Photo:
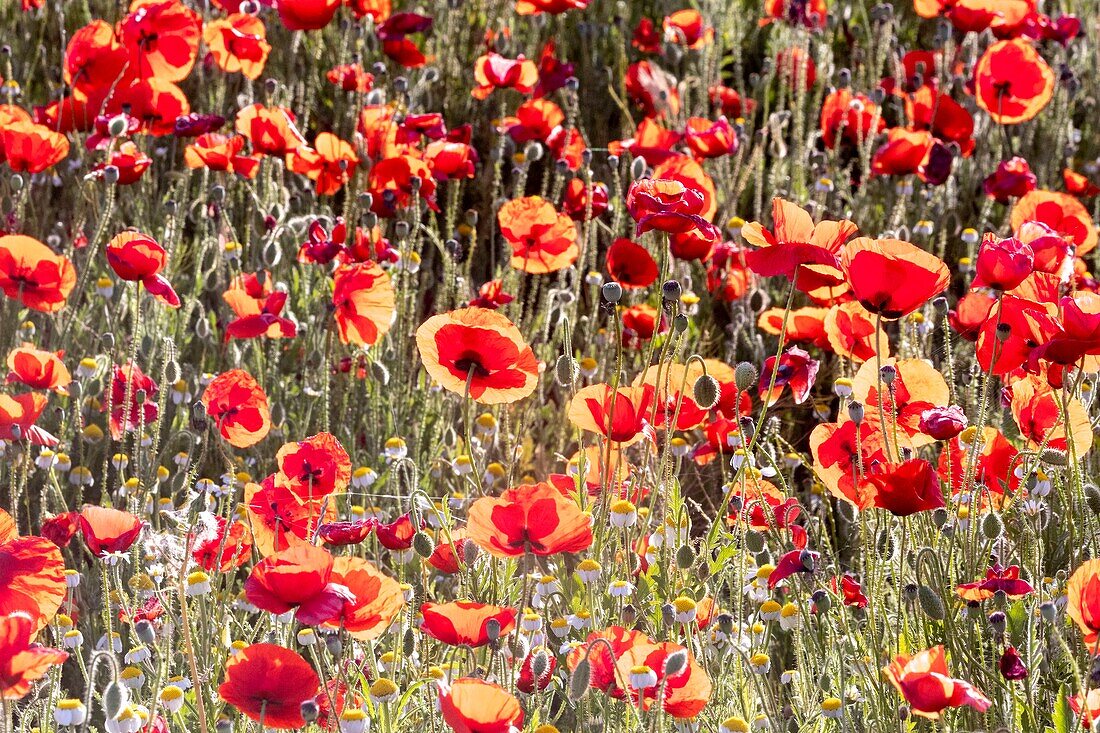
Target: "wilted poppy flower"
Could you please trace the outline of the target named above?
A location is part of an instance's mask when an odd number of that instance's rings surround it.
[[[950,278],[948,268],[940,259],[910,243],[892,239],[858,238],[847,244],[842,253],[841,264],[855,297],[864,308],[885,318],[894,319],[907,315],[947,288]]]
[[[32,640],[38,630],[30,615],[17,611],[0,618],[0,698],[6,701],[23,699],[29,692],[33,683],[46,675],[51,666],[62,664],[69,656],[67,652],[34,644]]]
[[[441,683],[439,693],[439,709],[445,722],[456,733],[502,733],[518,729],[523,725],[524,713],[517,699],[497,684],[480,679],[467,677],[458,679],[449,684]]]
[[[279,469],[275,477],[275,484],[308,502],[314,501],[330,494],[345,491],[351,476],[351,463],[348,455],[335,436],[325,432],[321,432],[302,441],[284,444],[276,455]]]
[[[697,231],[705,238],[713,240],[719,238],[719,231],[702,214],[706,205],[706,200],[702,192],[678,180],[666,179],[640,179],[633,183],[628,193],[626,202],[628,211],[637,223],[636,236],[652,230],[658,230],[671,234]]]
[[[883,464],[877,471],[872,469],[867,472],[857,490],[860,506],[865,507],[883,508],[896,516],[907,516],[920,512],[929,511],[946,506],[935,469],[927,460],[916,458],[895,464]]]
[[[322,29],[330,23],[341,5],[341,0],[279,0],[277,8],[280,19],[287,29],[293,31],[305,31]]]
[[[54,312],[63,307],[68,296],[76,285],[76,273],[71,261],[63,255],[56,254],[44,244],[28,236],[22,235],[0,235],[0,288],[8,298],[18,299],[25,307],[48,313]]]
[[[10,383],[17,382],[33,389],[52,390],[67,395],[66,387],[71,383],[71,374],[61,359],[64,353],[39,350],[31,344],[25,344],[8,353],[7,365],[10,370],[6,380]]]
[[[517,327],[503,315],[495,311],[481,308],[465,308],[434,316],[423,323],[417,330],[416,339],[422,362],[429,375],[445,389],[484,404],[512,403],[534,392],[538,381],[539,363]]]
[[[456,601],[449,603],[424,603],[420,609],[422,618],[420,629],[425,635],[452,646],[467,645],[475,648],[487,645],[493,640],[489,633],[490,620],[496,623],[497,629],[497,638],[502,638],[514,630],[517,613],[515,609],[468,601]]]
[[[63,134],[53,131],[49,127],[28,121],[16,121],[5,124],[0,131],[0,161],[5,161],[14,172],[40,173],[67,157],[69,150],[69,141]]]
[[[247,448],[261,441],[271,429],[271,418],[267,395],[251,375],[239,368],[218,375],[206,388],[201,398],[208,415],[218,429],[223,438],[233,446],[239,448]]]
[[[997,42],[988,47],[976,64],[974,71],[975,98],[979,106],[988,112],[995,122],[1008,125],[1017,124],[1032,119],[1048,104],[1052,97],[1055,83],[1055,73],[1030,43],[1021,39],[1010,39]]]
[[[228,73],[240,72],[249,79],[257,79],[262,73],[271,49],[266,39],[266,30],[262,20],[255,16],[244,13],[233,13],[225,18],[207,22],[203,31],[203,38],[219,68]]]
[[[323,132],[317,135],[312,148],[302,145],[287,153],[286,162],[289,170],[305,175],[316,182],[316,191],[318,195],[332,195],[341,189],[352,177],[359,160],[352,145],[331,133]]]
[[[234,569],[240,567],[252,557],[252,534],[247,524],[240,520],[229,522],[223,517],[214,515],[214,531],[206,533],[196,538],[192,546],[192,558],[197,565],[207,571],[229,572]]]
[[[1022,228],[1029,222],[1038,222],[1047,226],[1056,233],[1070,238],[1077,248],[1076,253],[1079,257],[1094,249],[1098,240],[1098,233],[1090,214],[1080,201],[1065,193],[1042,190],[1033,190],[1016,202],[1011,213],[1011,222],[1014,233],[1020,238]]]
[[[535,64],[521,55],[515,59],[508,59],[492,51],[479,57],[475,62],[474,74],[477,85],[471,92],[476,99],[485,99],[496,89],[512,88],[523,94],[530,94],[539,80],[538,70]]]
[[[135,230],[127,230],[113,237],[106,247],[106,255],[108,263],[117,276],[126,281],[139,282],[154,296],[171,307],[179,307],[181,301],[169,282],[160,273],[167,264],[167,254],[163,247],[149,236]]]
[[[255,152],[283,157],[290,152],[305,144],[305,140],[295,126],[295,118],[292,111],[284,107],[266,107],[258,103],[242,108],[236,116],[235,129],[250,141]]]
[[[937,719],[944,709],[968,706],[982,713],[993,704],[986,696],[967,682],[951,678],[948,671],[943,645],[919,652],[915,655],[899,655],[883,670],[889,681],[899,692],[909,705],[913,714],[926,718]]]
[[[984,237],[979,250],[976,262],[976,276],[971,287],[987,287],[1002,291],[1013,290],[1022,283],[1033,270],[1035,254],[1030,246],[1013,237],[1002,239],[991,233],[987,233]]]
[[[26,614],[29,620],[30,635],[34,635],[52,619],[61,605],[66,594],[64,560],[56,544],[45,538],[32,536],[22,537],[18,535],[15,523],[10,514],[0,508],[0,578],[5,579],[0,591],[0,617],[11,617],[18,613]]]
[[[773,232],[766,230],[759,222],[749,222],[742,227],[741,237],[755,248],[744,251],[745,261],[756,274],[767,277],[782,276],[796,283],[799,289],[808,292],[826,289],[835,295],[841,294],[847,289],[840,267],[839,253],[846,240],[856,233],[857,226],[849,220],[814,222],[809,213],[791,202],[775,197],[772,202]]]
[[[80,524],[84,541],[93,555],[102,559],[108,555],[127,552],[139,536],[144,526],[143,522],[135,515],[117,509],[88,505],[81,511]]]
[[[1008,645],[1005,649],[1000,658],[998,664],[998,668],[1003,678],[1007,680],[1018,680],[1027,678],[1030,674],[1014,646]]]
[[[335,559],[331,575],[332,581],[347,588],[353,596],[353,600],[346,600],[341,610],[326,624],[337,625],[343,628],[354,638],[360,641],[369,641],[382,635],[387,629],[404,606],[404,597],[399,583],[383,573],[371,563],[359,557],[343,556]]]
[[[563,497],[559,491],[547,483],[527,484],[507,489],[499,498],[483,497],[474,502],[469,509],[467,532],[469,539],[494,556],[505,558],[522,556],[526,554],[549,555],[580,552],[590,546],[593,538],[590,518],[582,512],[576,503]]]
[[[571,265],[576,259],[579,252],[576,227],[570,216],[558,212],[552,204],[538,196],[530,196],[509,201],[500,208],[497,218],[503,236],[512,248],[511,267],[534,275],[555,272]]]
[[[389,275],[374,261],[354,264],[342,265],[334,272],[333,302],[338,331],[342,342],[368,346],[375,344],[392,326],[395,304],[393,287]]]
[[[1015,565],[1003,569],[999,564],[995,564],[987,570],[985,578],[971,583],[960,583],[956,589],[957,594],[966,601],[982,601],[990,599],[998,592],[1004,592],[1011,600],[1016,600],[1030,594],[1034,590],[1030,584],[1020,578],[1020,567]]]
[[[617,238],[607,250],[607,269],[611,279],[628,289],[645,288],[652,284],[658,277],[658,265],[646,248],[626,238]]]
[[[235,707],[252,720],[262,721],[263,725],[278,729],[300,729],[306,725],[301,712],[302,703],[315,697],[320,686],[318,675],[304,658],[292,650],[272,644],[260,643],[250,645],[236,652],[228,661],[225,668],[225,679],[218,689],[221,699]]]
[[[773,405],[779,398],[786,386],[791,387],[796,404],[802,404],[809,395],[815,381],[820,362],[809,357],[809,353],[798,347],[792,347],[782,354],[776,368],[776,356],[771,356],[766,360],[758,382],[760,396],[766,399],[769,405]],[[774,387],[768,392],[773,379],[774,370]]]
[[[1037,180],[1026,159],[1016,156],[1006,161],[1002,161],[994,172],[983,180],[983,189],[986,195],[1001,203],[1007,203],[1010,197],[1019,198],[1024,196],[1037,187]]]
[[[691,50],[698,50],[714,39],[714,29],[706,25],[702,14],[694,8],[688,8],[671,13],[663,19],[663,27],[666,40],[672,43],[684,46]]]
[[[294,609],[296,621],[308,625],[316,625],[331,620],[341,612],[346,602],[354,602],[354,597],[346,586],[332,580],[334,559],[326,549],[304,544],[294,546],[266,557],[256,564],[244,585],[247,600],[260,609],[279,615]]]

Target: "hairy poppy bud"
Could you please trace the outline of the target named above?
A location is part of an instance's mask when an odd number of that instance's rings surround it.
[[[416,635],[412,628],[405,628],[402,644],[402,650],[407,657],[415,653],[416,647]]]
[[[745,391],[751,388],[755,383],[758,377],[758,373],[756,368],[753,364],[744,361],[737,364],[734,371],[734,383],[738,390]]]
[[[695,560],[696,554],[692,546],[688,544],[684,544],[679,547],[675,556],[676,564],[679,569],[686,569],[691,567]]]
[[[745,533],[745,544],[749,551],[755,553],[761,552],[764,548],[764,538],[762,534],[753,530],[751,530]]]
[[[338,657],[342,654],[343,646],[341,639],[336,635],[330,635],[325,638],[326,649],[332,657]]]
[[[462,544],[463,558],[464,564],[467,566],[472,566],[476,561],[479,554],[479,548],[474,542],[466,542]]]
[[[631,176],[634,181],[640,179],[646,174],[646,162],[644,158],[638,157],[633,160],[631,166]]]
[[[681,673],[687,665],[687,649],[680,649],[667,656],[665,660],[664,671],[665,678],[671,678]]]
[[[934,620],[943,620],[946,615],[946,610],[943,602],[940,596],[931,588],[925,585],[919,586],[917,594],[919,603],[922,610],[928,617]]]
[[[1085,485],[1084,491],[1086,502],[1090,509],[1095,514],[1100,516],[1100,488],[1092,484]]]
[[[573,671],[569,681],[568,698],[574,702],[579,701],[587,693],[591,679],[591,664],[587,657],[582,658]]]
[[[579,366],[574,358],[568,355],[564,355],[559,356],[555,364],[555,378],[559,385],[563,387],[570,386],[579,374]]]
[[[102,699],[103,709],[108,720],[115,720],[125,708],[129,701],[129,694],[126,688],[122,684],[117,681],[112,681],[107,685],[102,694]]]
[[[827,613],[831,608],[832,604],[832,600],[827,591],[823,589],[816,589],[812,595],[812,600],[818,613]]]
[[[112,137],[118,138],[125,134],[128,128],[129,124],[125,116],[123,115],[117,115],[108,121],[108,134]]]
[[[533,677],[537,681],[542,681],[548,670],[549,664],[549,660],[545,650],[539,649],[532,658],[531,669]]]
[[[413,548],[417,554],[423,558],[428,558],[435,552],[435,544],[430,535],[423,531],[419,531],[413,537]]]
[[[108,184],[112,185],[117,183],[120,176],[120,172],[118,167],[113,165],[107,165],[102,170],[104,181]]]
[[[19,174],[13,174],[9,179],[9,184],[15,192],[21,191],[23,187],[25,182],[23,176]]]
[[[1040,454],[1039,459],[1044,463],[1054,466],[1064,466],[1068,465],[1067,452],[1052,448],[1045,448]]]
[[[720,394],[720,386],[716,379],[708,375],[704,374],[697,379],[693,386],[693,399],[699,407],[708,410],[717,404]]]
[[[987,539],[994,540],[1000,537],[1004,528],[1003,523],[998,514],[991,511],[982,518],[981,529],[983,534]]]

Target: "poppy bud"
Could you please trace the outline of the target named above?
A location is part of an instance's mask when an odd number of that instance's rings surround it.
[[[718,402],[720,394],[720,386],[716,379],[710,375],[704,374],[695,381],[693,388],[693,399],[699,407],[709,410]]]
[[[989,614],[988,621],[992,628],[999,633],[1004,632],[1006,621],[1006,617],[1003,611],[995,611]]]
[[[888,528],[883,530],[878,536],[876,544],[876,548],[879,554],[884,557],[889,557],[893,555],[894,545],[893,538]]]
[[[415,192],[419,191],[422,185],[422,180],[419,176],[411,175],[409,177],[409,186],[411,191]]]
[[[535,680],[540,681],[544,678],[548,670],[549,664],[549,660],[545,650],[539,649],[532,658],[531,667],[532,674]]]
[[[9,180],[9,184],[15,192],[21,191],[24,185],[24,179],[22,175],[18,174],[13,174]]]
[[[1064,466],[1068,465],[1067,455],[1065,451],[1051,448],[1045,448],[1040,454],[1039,459],[1044,463],[1054,466]]]
[[[410,227],[408,222],[401,220],[394,223],[394,235],[399,240],[404,240],[408,236]]]
[[[406,628],[403,636],[402,649],[406,657],[413,655],[416,649],[416,635],[412,628]]]
[[[667,656],[665,660],[664,671],[665,678],[671,678],[681,673],[687,665],[687,649],[680,649]]]
[[[627,604],[623,609],[621,615],[622,626],[632,626],[635,622],[637,618],[637,612],[633,604]]]
[[[476,561],[479,554],[479,548],[474,542],[465,542],[462,546],[464,564],[467,566],[472,566]]]
[[[568,698],[574,702],[579,701],[587,692],[591,679],[591,664],[587,657],[583,657],[573,671],[569,681]]]
[[[126,688],[117,681],[112,681],[107,685],[102,694],[102,699],[103,709],[108,720],[115,720],[128,704],[129,700],[129,694]]]
[[[543,157],[544,149],[542,145],[536,141],[532,141],[527,144],[524,149],[524,156],[527,161],[534,162],[539,160]]]
[[[815,563],[813,553],[805,549],[800,552],[799,557],[800,563],[805,570],[811,572],[814,570]]]
[[[612,304],[617,304],[621,299],[623,292],[622,286],[615,282],[607,282],[602,286],[601,291],[603,298],[608,302]]]
[[[560,386],[565,387],[570,386],[579,374],[579,367],[575,359],[570,356],[564,354],[559,356],[555,364],[555,376],[556,380]]]
[[[929,617],[934,620],[943,620],[946,615],[946,610],[943,602],[940,596],[931,588],[925,585],[921,585],[918,589],[918,598],[922,611]]]
[[[319,715],[319,705],[315,699],[309,699],[302,702],[300,706],[301,717],[308,723],[316,721]]]
[[[678,569],[686,569],[691,567],[695,560],[696,554],[694,550],[690,544],[684,544],[678,548],[675,558]]]
[[[430,535],[423,531],[419,531],[413,537],[413,549],[423,558],[428,558],[435,552],[435,544]]]
[[[828,593],[823,589],[816,589],[812,595],[812,600],[815,608],[818,613],[827,613],[831,608],[832,604],[832,600]]]
[[[117,115],[108,122],[108,133],[111,137],[118,138],[125,134],[129,125],[125,115]]]
[[[849,403],[848,408],[849,417],[857,426],[862,423],[864,416],[864,407],[861,403],[853,401]]]
[[[755,383],[758,377],[758,373],[756,367],[751,363],[743,361],[737,364],[734,371],[734,383],[738,390],[745,391],[751,388]]]
[[[987,234],[982,243],[977,258],[975,279],[972,285],[976,287],[988,287],[1002,291],[1015,289],[1033,272],[1035,253],[1031,246],[1015,238],[997,239],[993,234]]]
[[[682,288],[679,282],[675,280],[668,280],[663,283],[662,290],[663,298],[668,301],[677,301],[680,299],[682,292]]]
[[[677,314],[673,320],[673,329],[676,334],[683,334],[687,329],[689,324],[689,320],[687,316],[681,313],[682,314]]]
[[[960,434],[968,426],[968,421],[962,410],[956,406],[934,407],[921,413],[919,428],[921,432],[937,440],[949,440]]]
[[[764,538],[762,534],[753,530],[751,530],[745,533],[745,544],[749,551],[755,553],[761,552],[764,548]]]
[[[638,157],[633,160],[631,166],[631,176],[633,180],[637,180],[643,178],[646,172],[646,162],[644,158]]]
[[[909,706],[905,704],[900,704],[897,709],[897,714],[899,721],[903,722],[909,720],[911,714],[911,710]]]
[[[981,528],[983,534],[987,539],[994,540],[1000,537],[1004,529],[1002,519],[994,512],[990,512],[983,517]]]
[[[670,626],[674,624],[676,620],[676,614],[675,607],[670,603],[664,603],[661,607],[661,611],[662,623],[667,626]]]
[[[1092,484],[1087,484],[1084,489],[1084,491],[1086,502],[1090,509],[1096,515],[1100,516],[1100,488]]]
[[[1051,623],[1055,621],[1057,617],[1057,609],[1053,602],[1048,601],[1040,604],[1039,609],[1041,618],[1046,622]]]

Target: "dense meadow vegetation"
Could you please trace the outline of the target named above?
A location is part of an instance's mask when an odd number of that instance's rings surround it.
[[[2,0],[0,13],[0,327],[0,663],[0,733],[261,733],[265,729],[332,733],[630,731],[773,732],[1082,731],[1100,720],[1100,494],[1097,455],[1100,289],[1096,274],[1100,193],[1100,4],[1077,0],[517,0]]]

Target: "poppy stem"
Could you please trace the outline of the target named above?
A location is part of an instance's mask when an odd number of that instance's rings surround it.
[[[260,711],[258,718],[259,729],[259,733],[263,733],[264,729],[264,725],[266,714],[266,709],[269,702],[265,699],[261,701]]]

